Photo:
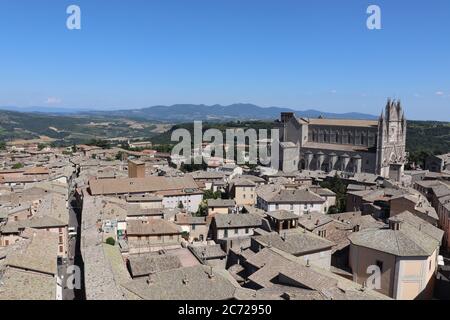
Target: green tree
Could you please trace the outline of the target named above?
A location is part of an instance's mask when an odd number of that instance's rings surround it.
[[[115,240],[113,237],[108,237],[105,242],[106,242],[106,244],[113,246],[114,246],[116,241]]]
[[[158,151],[156,152],[166,153],[170,153],[172,151],[173,145],[171,144],[158,144],[160,145],[156,145],[152,146],[152,149]]]
[[[335,193],[336,193],[336,204],[335,209],[332,209],[333,213],[336,209],[338,211],[334,213],[341,212],[345,212],[346,208],[346,195],[347,185],[340,177],[340,176],[336,173],[334,177],[326,181],[324,181],[319,185],[323,188],[325,188],[329,189]]]
[[[128,142],[122,142],[120,145],[121,148],[126,150],[130,150],[130,147]]]
[[[183,231],[182,234],[182,238],[186,240],[189,240],[189,232],[185,231]]]
[[[24,167],[24,164],[22,163],[17,163],[13,165],[12,168],[13,169],[20,169]]]
[[[334,214],[339,213],[339,211],[337,207],[336,206],[333,206],[329,207],[327,214]]]
[[[120,151],[116,154],[115,159],[118,160],[122,160],[124,157],[124,152]]]
[[[100,147],[104,149],[110,149],[111,147],[110,143],[108,141],[99,139],[93,139],[88,142],[87,145],[91,146],[95,146]]]
[[[188,164],[182,163],[180,167],[180,170],[184,172],[202,171],[206,171],[207,169],[207,164],[203,161],[202,160],[202,164]]]
[[[205,190],[203,196],[204,201],[208,200],[209,199],[217,199],[221,198],[221,192],[219,191],[214,192],[211,190]]]
[[[6,150],[6,142],[2,141],[0,143],[0,150]]]
[[[197,212],[193,214],[193,216],[200,217],[202,217],[207,216],[208,212],[208,208],[206,203],[204,200],[199,206],[198,210]]]

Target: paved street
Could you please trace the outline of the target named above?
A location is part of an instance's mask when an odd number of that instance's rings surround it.
[[[58,266],[58,271],[60,276],[63,276],[63,288],[62,292],[63,300],[73,300],[82,299],[84,295],[84,288],[71,290],[67,287],[66,282],[68,276],[66,273],[67,268],[72,265],[77,265],[80,269],[81,273],[83,273],[83,265],[80,253],[80,236],[81,230],[80,226],[81,218],[81,208],[78,208],[74,196],[74,191],[72,188],[69,198],[69,229],[75,229],[77,234],[76,236],[69,236],[68,243],[68,259]],[[83,284],[83,274],[81,274],[81,281]]]

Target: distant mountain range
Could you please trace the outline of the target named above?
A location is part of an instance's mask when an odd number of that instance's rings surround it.
[[[261,107],[251,104],[234,104],[226,106],[218,105],[209,105],[177,104],[170,106],[155,106],[141,109],[113,110],[103,111],[105,110],[86,111],[88,108],[64,108],[32,107],[28,108],[0,107],[0,109],[24,112],[33,112],[57,114],[71,114],[101,116],[102,117],[127,118],[139,120],[148,120],[170,122],[184,122],[196,120],[209,121],[255,120],[271,120],[279,118],[281,112],[293,112],[300,117],[315,118],[322,116],[326,118],[347,119],[367,119],[372,120],[378,117],[368,114],[354,112],[346,113],[334,113],[324,112],[312,109],[303,111],[294,110],[290,108],[278,107]]]
[[[48,107],[38,106],[26,107],[4,106],[0,106],[0,110],[11,111],[25,113],[34,113],[53,114],[57,115],[58,114],[77,114],[83,112],[88,112],[93,109],[91,108],[70,108]]]
[[[130,117],[140,119],[166,121],[178,121],[182,122],[196,120],[212,121],[237,120],[263,120],[279,118],[281,112],[294,112],[301,117],[306,117],[315,118],[321,115],[326,118],[374,119],[376,119],[376,116],[358,113],[328,113],[315,110],[297,111],[290,108],[274,107],[263,108],[252,104],[234,104],[226,106],[218,105],[210,105],[177,104],[170,106],[155,106],[147,108],[131,110],[120,110],[108,112],[109,115],[115,116]],[[93,112],[100,115],[106,112]]]

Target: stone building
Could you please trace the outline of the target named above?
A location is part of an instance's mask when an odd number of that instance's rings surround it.
[[[446,153],[448,154],[438,155],[431,155],[425,159],[425,169],[430,171],[432,172],[436,172],[440,173],[444,171],[449,171],[450,169],[450,153]]]
[[[366,172],[380,175],[384,177],[399,180],[403,173],[404,164],[406,160],[405,146],[406,142],[406,120],[400,102],[388,100],[385,110],[378,120],[322,119],[324,118],[312,119],[298,118],[291,112],[281,113],[281,121],[279,122],[281,145],[281,169],[286,172],[295,169],[320,170],[328,172],[334,170],[355,173]]]
[[[437,258],[442,237],[444,232],[407,211],[389,219],[389,228],[369,228],[349,235],[350,244],[349,263],[353,273],[353,280],[359,284],[370,283],[368,269],[377,268],[380,273],[379,286],[376,290],[392,298],[404,300],[423,299],[432,299],[435,275],[437,270]]]

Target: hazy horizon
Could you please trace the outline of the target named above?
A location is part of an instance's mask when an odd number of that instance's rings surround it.
[[[82,107],[68,107],[44,106],[46,107],[38,106],[23,107],[13,106],[0,106],[0,111],[14,111],[27,113],[28,112],[39,112],[38,108],[46,108],[41,113],[48,113],[52,108],[55,113],[64,113],[60,110],[64,110],[66,113],[89,112],[97,112],[127,110],[137,110],[149,108],[159,106],[170,107],[178,105],[205,105],[200,103],[177,103],[172,105],[154,105],[146,107],[136,108],[117,107],[111,108],[106,107],[102,108]],[[312,107],[299,108],[295,108],[288,106],[263,106],[255,105],[262,108],[288,108],[298,112],[305,111],[317,111],[325,113],[347,114],[348,113],[362,114],[377,117],[381,114],[367,113],[356,111],[345,111],[347,112],[332,111],[324,109],[319,109]],[[408,118],[407,116],[407,120],[422,121],[428,121],[449,122],[449,120],[441,119],[434,119],[428,118],[422,119]],[[207,106],[221,105],[225,107],[236,104],[249,104],[256,105],[251,103],[234,103],[229,105],[216,104],[212,105],[206,105]],[[379,112],[384,111],[384,108],[381,108]],[[33,111],[29,111],[28,109],[33,109]]]

